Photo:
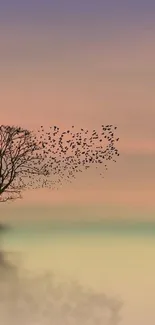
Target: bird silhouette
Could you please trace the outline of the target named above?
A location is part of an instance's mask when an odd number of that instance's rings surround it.
[[[116,162],[116,157],[118,157],[119,153],[115,145],[119,138],[115,138],[114,134],[117,127],[110,125],[102,125],[99,131],[93,129],[92,131],[88,129],[80,128],[80,131],[74,132],[76,126],[72,125],[71,130],[62,131],[56,125],[52,126],[46,131],[42,125],[37,131],[30,131],[31,136],[29,139],[29,151],[26,156],[25,164],[21,163],[21,167],[19,167],[17,176],[13,182],[12,187],[24,190],[24,189],[35,188],[33,189],[42,188],[58,189],[66,182],[72,183],[71,182],[76,179],[77,174],[85,171],[94,165],[97,170],[99,166],[103,166],[105,172],[108,168],[104,161],[111,161]],[[16,142],[13,150],[16,150],[17,144]],[[100,172],[99,176],[103,176],[104,172]]]
[[[103,165],[107,171],[107,165],[104,164],[104,161],[116,161],[115,157],[120,155],[114,143],[120,139],[114,137],[114,130],[117,128],[110,125],[102,125],[99,133],[94,129],[91,131],[87,129],[81,128],[79,132],[73,132],[74,125],[72,128],[72,133],[69,129],[61,132],[58,126],[50,127],[50,131],[46,132],[42,126],[38,131],[37,139],[39,134],[41,134],[39,144],[43,143],[40,149],[40,160],[36,163],[42,164],[44,169],[45,175],[37,178],[34,174],[33,180],[29,185],[31,188],[33,181],[38,188],[40,183],[42,187],[56,188],[58,184],[63,185],[64,182],[75,179],[78,172],[83,172],[88,169],[93,165]],[[104,176],[100,172],[100,176]]]

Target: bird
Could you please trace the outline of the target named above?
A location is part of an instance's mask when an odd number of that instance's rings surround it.
[[[34,143],[27,157],[27,168],[20,167],[19,173],[21,177],[18,183],[22,185],[23,180],[28,188],[42,188],[57,189],[63,186],[65,182],[72,182],[76,180],[77,174],[86,171],[95,165],[96,169],[100,169],[99,175],[103,177],[103,171],[101,174],[101,168],[107,171],[108,169],[106,162],[111,161],[116,162],[116,157],[119,157],[120,154],[114,143],[119,141],[119,138],[115,138],[115,131],[117,127],[110,124],[106,125],[102,124],[100,130],[91,130],[81,127],[79,132],[73,132],[74,125],[71,126],[71,129],[61,130],[61,128],[55,125],[49,127],[49,131],[44,129],[43,125],[36,131],[35,136],[31,136]],[[38,174],[32,171],[36,171],[38,170]]]

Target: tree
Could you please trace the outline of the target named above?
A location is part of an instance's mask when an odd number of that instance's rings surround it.
[[[37,152],[41,150],[41,146],[37,142],[36,138],[33,133],[20,127],[12,126],[6,126],[2,125],[0,128],[0,202],[5,202],[9,200],[13,200],[17,198],[21,198],[21,193],[26,187],[26,180],[37,175],[47,175],[46,165],[42,165],[43,159],[42,155]]]
[[[22,191],[29,188],[37,188],[42,187],[55,188],[63,185],[63,181],[71,182],[73,178],[76,179],[76,173],[81,172],[89,168],[94,164],[98,169],[101,164],[107,170],[107,163],[104,161],[115,161],[114,157],[119,155],[118,151],[115,146],[115,142],[120,139],[114,137],[114,131],[118,128],[111,125],[102,125],[99,133],[94,128],[92,131],[81,128],[78,132],[74,132],[74,126],[69,130],[60,132],[60,128],[56,126],[51,127],[47,133],[42,126],[36,133],[17,126],[6,126],[2,125],[0,128],[0,202],[21,198]],[[103,177],[103,172],[99,174]]]

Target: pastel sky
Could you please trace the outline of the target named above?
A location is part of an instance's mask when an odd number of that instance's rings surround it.
[[[12,209],[14,216],[20,216],[19,205],[25,209],[29,206],[36,207],[32,214],[38,217],[41,206],[66,205],[68,210],[70,206],[85,205],[87,209],[86,216],[90,216],[91,205],[100,207],[99,216],[110,215],[116,218],[120,215],[125,217],[132,208],[131,218],[154,218],[155,206],[154,194],[155,186],[155,98],[154,94],[155,76],[155,43],[154,39],[155,31],[155,2],[151,0],[105,1],[101,0],[95,1],[74,0],[60,1],[56,0],[32,1],[6,0],[0,2],[0,57],[1,73],[0,84],[1,94],[0,98],[1,124],[17,124],[30,128],[36,128],[42,124],[46,126],[56,124],[65,129],[73,124],[79,127],[98,128],[102,124],[116,124],[118,128],[117,133],[120,138],[118,146],[121,155],[116,164],[111,164],[105,178],[101,180],[93,170],[79,176],[76,182],[69,186],[65,185],[59,192],[39,191],[27,192],[22,200],[13,204]],[[9,207],[4,205],[5,216],[10,216]]]

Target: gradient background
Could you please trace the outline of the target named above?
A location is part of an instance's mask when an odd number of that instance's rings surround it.
[[[1,124],[17,124],[30,128],[37,128],[42,124],[47,127],[56,124],[65,129],[73,124],[77,127],[97,128],[102,124],[115,124],[119,127],[117,133],[120,138],[118,146],[121,155],[116,164],[111,164],[104,180],[99,179],[98,175],[92,170],[81,175],[77,179],[72,185],[65,185],[60,191],[52,192],[45,190],[26,192],[22,201],[18,201],[11,205],[0,206],[1,220],[6,220],[15,225],[20,222],[21,226],[29,220],[61,219],[66,220],[98,220],[110,218],[117,220],[154,221],[155,217],[154,183],[155,175],[154,167],[155,155],[155,99],[154,95],[155,77],[155,43],[154,39],[155,31],[155,4],[154,0],[100,1],[72,1],[45,0],[39,1],[16,1],[6,0],[0,2],[0,64],[1,68],[0,93]],[[78,246],[77,260],[83,259],[80,268],[75,267],[73,274],[85,282],[89,278],[91,284],[98,282],[98,286],[109,289],[110,285],[126,299],[126,305],[129,310],[124,319],[123,324],[143,325],[147,323],[151,325],[155,324],[155,314],[153,310],[153,300],[155,293],[153,273],[155,269],[155,265],[153,255],[155,243],[150,235],[143,234],[141,238],[124,235],[117,246],[115,236],[110,237],[107,244],[102,245],[102,254],[107,254],[106,265],[109,281],[98,277],[97,269],[104,270],[105,264],[101,263],[101,255],[96,255],[98,251],[96,241],[85,238],[85,246]],[[74,263],[74,248],[71,255],[61,239],[59,244],[55,245],[55,267],[59,267],[63,272],[64,264],[59,261],[61,254]],[[85,263],[91,263],[91,277],[84,276]],[[87,253],[95,252],[91,259],[82,257],[81,252],[84,248]],[[38,263],[31,251],[31,258],[37,267]],[[72,237],[71,244],[76,250],[76,246]],[[72,268],[71,262],[67,269],[69,273]],[[98,262],[98,268],[94,262],[95,255]],[[126,250],[120,255],[122,245]],[[24,239],[19,238],[25,248]],[[41,244],[41,238],[36,242]],[[112,272],[116,268],[117,272]]]

